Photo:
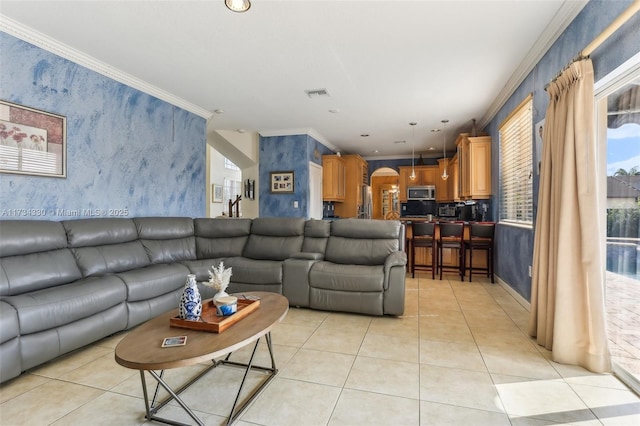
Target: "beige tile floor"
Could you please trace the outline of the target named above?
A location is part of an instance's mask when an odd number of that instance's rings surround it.
[[[640,425],[640,399],[613,376],[592,374],[579,367],[562,365],[551,362],[549,353],[535,345],[525,333],[528,317],[526,310],[500,286],[475,277],[473,283],[456,281],[453,275],[442,281],[432,280],[425,275],[407,279],[406,310],[402,318],[384,318],[296,309],[291,309],[286,318],[273,332],[274,349],[280,372],[242,416],[238,425],[541,425],[564,424],[587,425]],[[121,367],[114,362],[113,351],[124,332],[35,369],[0,387],[0,425],[133,425],[152,424],[144,420],[142,394],[138,372]],[[223,425],[243,372],[233,367],[221,367],[208,374],[182,395],[207,425]],[[166,372],[166,379],[176,385],[201,370],[204,364]],[[187,422],[191,420],[172,402],[161,410],[160,415]],[[267,365],[265,345],[261,345],[258,362]],[[264,377],[259,373],[251,373],[250,384],[257,384]],[[233,354],[239,360],[248,358],[247,349]]]

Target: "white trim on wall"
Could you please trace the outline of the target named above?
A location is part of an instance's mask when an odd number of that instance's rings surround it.
[[[486,113],[478,123],[479,128],[484,128],[494,117],[509,99],[524,80],[540,61],[555,42],[587,4],[589,0],[581,0],[579,1],[567,1],[563,2],[558,11],[525,57],[523,61],[514,72],[501,91],[489,107]]]
[[[495,276],[496,282],[524,308],[529,313],[531,309],[531,304],[521,295],[516,291],[507,283],[497,276]]]

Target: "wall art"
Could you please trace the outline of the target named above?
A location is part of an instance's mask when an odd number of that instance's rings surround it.
[[[0,101],[0,172],[41,176],[66,178],[66,117],[1,100]]]

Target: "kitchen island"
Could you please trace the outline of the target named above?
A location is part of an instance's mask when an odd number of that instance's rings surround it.
[[[400,220],[405,227],[406,243],[405,247],[408,259],[407,270],[410,271],[414,260],[411,255],[412,233],[411,223],[416,222],[424,222],[428,221],[428,216],[413,216],[411,217],[401,217]],[[415,254],[418,265],[431,265],[431,248],[420,247],[416,247]],[[458,256],[455,250],[444,248],[442,262],[444,266],[455,267],[459,266]],[[473,268],[487,268],[487,256],[486,252],[473,256]],[[439,236],[439,224],[442,222],[459,222],[452,218],[443,218],[433,217],[431,221],[436,223],[435,235],[436,241]],[[470,222],[464,222],[464,240],[469,241]],[[465,256],[465,260],[467,267],[470,265],[469,254],[467,250]],[[482,222],[485,223],[494,223],[492,222]]]

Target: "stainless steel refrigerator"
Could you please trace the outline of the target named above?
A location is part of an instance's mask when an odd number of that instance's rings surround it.
[[[360,204],[358,212],[358,218],[363,219],[371,219],[372,215],[372,196],[371,187],[368,185],[362,185],[361,190],[361,197]]]

